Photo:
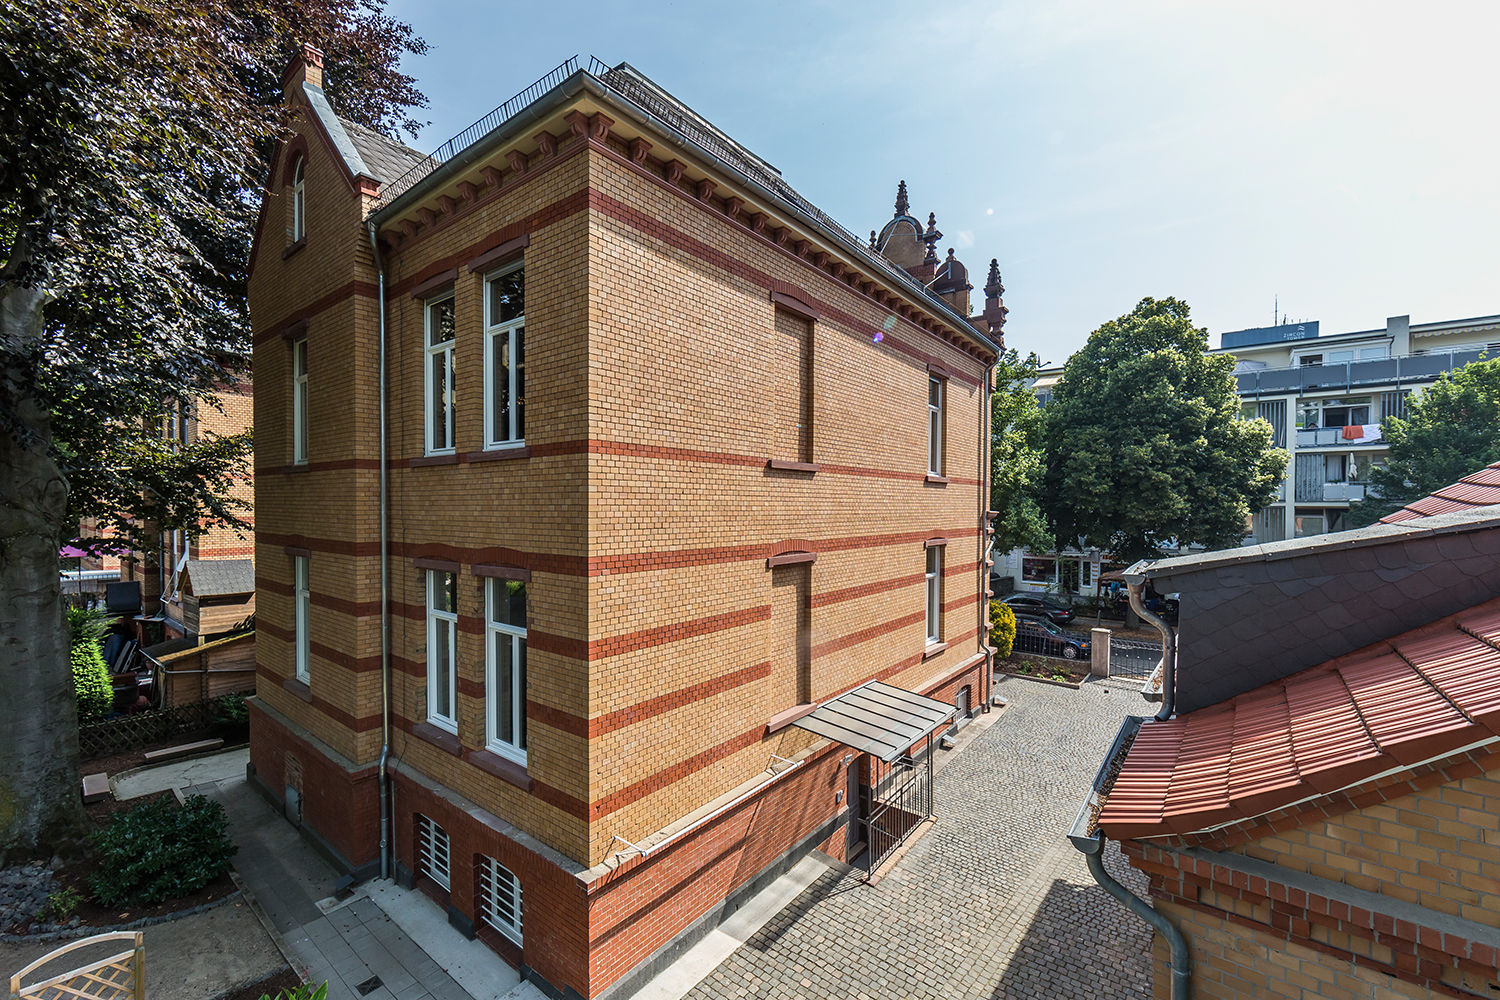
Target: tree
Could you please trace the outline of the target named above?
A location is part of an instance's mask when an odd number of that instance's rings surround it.
[[[1040,366],[1035,353],[1022,359],[1014,348],[1001,354],[995,369],[995,389],[992,395],[991,444],[991,510],[996,511],[994,545],[996,551],[1002,552],[1023,546],[1042,551],[1050,550],[1054,544],[1039,502],[1045,466],[1042,437],[1042,410],[1031,387]]]
[[[270,151],[282,127],[278,75],[301,38],[347,50],[343,86],[360,97],[353,115],[378,128],[410,123],[401,110],[416,93],[394,66],[402,51],[421,51],[408,28],[384,17],[382,0],[267,0],[252,6],[221,0],[0,0],[0,102],[0,292],[0,549],[0,667],[8,683],[0,706],[0,863],[38,851],[66,850],[81,830],[75,705],[59,591],[58,547],[77,527],[70,478],[95,499],[171,474],[171,462],[121,463],[124,445],[167,400],[208,406],[216,388],[244,369],[250,343],[244,289],[250,239]],[[170,513],[191,524],[192,512]]]
[[[1047,465],[1044,480],[1044,505],[1057,535],[1107,549],[1116,559],[1129,560],[1159,555],[1168,543],[1216,548],[1236,545],[1244,537],[1248,515],[1270,501],[1285,469],[1287,454],[1271,446],[1272,429],[1264,420],[1242,420],[1230,356],[1208,354],[1207,330],[1191,325],[1188,304],[1174,298],[1144,299],[1129,314],[1103,324],[1068,361],[1043,418]]]
[[[1477,361],[1441,377],[1411,402],[1406,419],[1390,417],[1383,422],[1383,433],[1390,446],[1388,464],[1372,470],[1370,498],[1351,506],[1346,522],[1351,528],[1368,525],[1405,505],[1426,496],[1495,461],[1500,460],[1500,359]]]

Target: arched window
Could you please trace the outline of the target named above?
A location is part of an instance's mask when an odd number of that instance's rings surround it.
[[[291,236],[293,244],[300,241],[305,237],[306,220],[305,213],[305,158],[299,157],[294,168],[292,184],[292,221]]]

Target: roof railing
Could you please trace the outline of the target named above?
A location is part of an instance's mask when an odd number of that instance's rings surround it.
[[[461,131],[392,182],[382,185],[377,209],[389,205],[439,166],[503,124],[528,105],[576,72],[579,58],[575,55],[567,59],[527,87]]]

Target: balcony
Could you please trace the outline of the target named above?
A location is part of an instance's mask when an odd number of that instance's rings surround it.
[[[1343,428],[1338,427],[1312,429],[1297,429],[1296,434],[1296,447],[1301,448],[1335,446],[1362,446],[1387,444],[1383,437],[1345,440],[1342,435]]]
[[[1476,349],[1327,364],[1263,369],[1240,372],[1236,376],[1239,394],[1245,396],[1288,394],[1312,391],[1351,390],[1359,387],[1394,386],[1431,381],[1445,373],[1481,359],[1488,352]]]
[[[1322,498],[1324,502],[1353,502],[1365,500],[1368,485],[1357,483],[1324,483]]]

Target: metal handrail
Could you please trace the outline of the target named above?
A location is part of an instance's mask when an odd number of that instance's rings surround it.
[[[506,122],[523,108],[576,72],[578,67],[578,56],[570,57],[515,95],[458,133],[395,180],[381,186],[380,197],[376,205],[377,210],[393,202],[439,166]]]

